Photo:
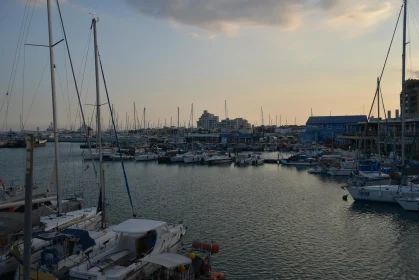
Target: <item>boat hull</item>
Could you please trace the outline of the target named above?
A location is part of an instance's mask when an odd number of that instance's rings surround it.
[[[410,187],[406,186],[392,185],[375,185],[373,186],[367,186],[361,187],[353,186],[349,186],[346,188],[351,196],[355,201],[366,201],[388,203],[398,203],[398,199],[401,198],[410,196],[419,197],[419,189],[415,187],[412,191]]]
[[[157,160],[158,158],[158,156],[156,155],[139,155],[135,157],[135,160],[138,161],[146,161]]]
[[[314,166],[318,165],[318,162],[316,161],[293,161],[281,160],[281,163],[284,165],[301,166]]]
[[[400,199],[396,202],[398,202],[400,206],[402,206],[404,210],[409,211],[413,211],[418,212],[419,210],[419,200],[417,199]]]

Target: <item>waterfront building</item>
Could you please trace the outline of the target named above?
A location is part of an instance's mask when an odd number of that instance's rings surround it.
[[[203,113],[197,122],[197,128],[204,129],[215,129],[217,126],[219,121],[219,117],[214,115],[210,113],[206,110],[205,109]]]
[[[419,117],[419,80],[417,79],[409,79],[405,81],[406,90],[405,101],[405,118],[415,118]],[[400,107],[403,108],[402,103],[402,96],[400,93]]]
[[[356,124],[362,122],[366,122],[368,118],[364,115],[348,115],[346,116],[312,116],[307,120],[306,125],[306,129],[304,133],[302,133],[300,139],[304,142],[319,142],[321,143],[330,142],[335,139],[339,136],[344,134],[346,130],[346,125],[351,124]]]
[[[223,131],[225,132],[230,131],[238,131],[242,132],[247,133],[251,132],[251,126],[247,120],[242,118],[239,118],[231,119],[228,118],[223,120],[217,124],[217,128],[219,128]]]
[[[384,119],[372,118],[367,122],[362,122],[347,124],[343,134],[338,136],[338,138],[355,148],[358,146],[363,149],[368,149],[374,152],[378,152],[378,145],[380,145],[380,151],[387,156],[390,152],[395,150],[396,153],[400,155],[401,147],[401,122],[400,118],[392,118]],[[416,131],[419,126],[419,118],[411,118],[405,120],[405,133],[404,135],[406,147],[406,151],[410,151],[411,147],[410,147],[415,138]],[[417,140],[414,149],[412,150],[415,156],[414,158],[419,158],[419,144]]]

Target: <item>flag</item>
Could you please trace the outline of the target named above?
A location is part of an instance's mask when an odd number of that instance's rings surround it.
[[[88,164],[85,169],[85,171],[90,168],[90,164]]]

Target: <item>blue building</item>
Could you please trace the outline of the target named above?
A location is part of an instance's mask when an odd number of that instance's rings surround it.
[[[312,116],[307,120],[306,125],[306,131],[302,134],[300,138],[302,142],[316,142],[323,143],[335,139],[336,141],[337,136],[345,134],[345,126],[348,124],[352,124],[360,122],[366,122],[368,118],[364,115],[350,115],[348,116]]]

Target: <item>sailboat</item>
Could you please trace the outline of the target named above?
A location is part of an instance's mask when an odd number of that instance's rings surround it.
[[[165,252],[174,252],[182,243],[182,238],[186,232],[186,226],[183,224],[169,224],[165,222],[143,219],[129,219],[115,226],[107,227],[103,214],[102,219],[102,230],[109,232],[113,232],[115,236],[112,242],[107,244],[107,249],[94,256],[89,256],[85,258],[84,262],[78,263],[71,268],[68,275],[73,279],[134,279],[143,275],[146,276],[155,271],[158,267],[142,259],[150,255],[158,255]],[[95,43],[96,81],[97,104],[100,104],[99,99],[98,72],[98,54],[96,28],[96,19],[92,20]],[[105,194],[104,189],[103,176],[100,176],[102,193]],[[116,134],[116,141],[118,145],[118,149],[121,156],[118,138]],[[100,107],[98,105],[97,112],[100,120]],[[98,133],[100,133],[100,121],[98,127]],[[103,211],[105,212],[105,204],[103,204]],[[100,166],[103,164],[100,159]],[[113,121],[112,110],[111,117]]]
[[[355,201],[367,201],[391,203],[397,203],[401,198],[410,197],[419,197],[419,187],[413,184],[407,185],[402,182],[406,179],[403,175],[399,184],[379,185],[364,186],[359,182],[345,186],[348,192]],[[405,100],[406,93],[405,76],[406,69],[405,65],[406,57],[406,30],[407,8],[407,0],[404,0],[403,10],[404,8],[403,25],[403,41],[402,76],[402,100]],[[405,112],[403,102],[402,103],[401,113],[402,139],[402,165],[406,168],[404,139],[405,125]]]

